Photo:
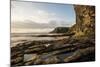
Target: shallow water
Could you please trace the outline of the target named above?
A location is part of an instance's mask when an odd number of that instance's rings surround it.
[[[68,36],[63,36],[63,37],[37,37],[38,35],[58,35],[58,34],[48,34],[48,33],[42,33],[40,34],[40,33],[39,34],[36,34],[36,33],[14,33],[14,34],[11,34],[11,47],[16,45],[16,44],[18,44],[18,43],[22,43],[27,41],[41,41],[41,40],[47,40],[50,41],[50,40],[58,40],[59,39],[67,38]],[[59,35],[60,35],[60,34]]]
[[[24,54],[24,61],[29,61],[34,59],[38,56],[35,54]]]

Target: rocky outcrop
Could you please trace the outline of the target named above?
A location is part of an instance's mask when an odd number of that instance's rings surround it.
[[[94,55],[95,51],[94,52],[95,48],[95,40],[91,38],[91,39],[84,38],[80,40],[75,39],[71,38],[67,39],[60,40],[50,41],[32,41],[20,44],[15,47],[13,47],[11,48],[12,52],[11,51],[12,55],[11,53],[12,58],[11,63],[12,61],[12,65],[19,65],[17,66],[24,65],[31,65],[46,64],[62,63],[68,62],[72,62],[87,61],[92,61],[96,59],[94,57],[95,53]],[[31,56],[31,59],[27,61],[26,59],[26,61],[24,60],[25,58],[26,53],[27,55],[30,54],[34,54],[32,58]],[[20,48],[23,47],[23,49]],[[91,56],[93,57],[90,57]],[[88,57],[90,58],[87,58]]]
[[[57,27],[51,32],[49,33],[64,33],[68,32],[69,28],[70,27]]]
[[[74,7],[76,15],[76,24],[71,27],[71,31],[76,32],[76,35],[80,36],[81,35],[88,35],[86,36],[91,35],[95,35],[95,6],[83,5],[74,5]]]

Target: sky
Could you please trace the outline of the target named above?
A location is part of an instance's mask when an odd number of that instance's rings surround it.
[[[22,29],[26,30],[27,29],[44,29],[49,28],[47,29],[51,28],[60,27],[65,27],[73,25],[75,22],[75,14],[74,10],[73,5],[67,4],[63,4],[47,3],[35,2],[31,2],[27,1],[29,2],[23,1],[11,1],[11,26],[13,30],[11,31],[16,31],[16,29],[18,33],[18,31],[22,31]]]

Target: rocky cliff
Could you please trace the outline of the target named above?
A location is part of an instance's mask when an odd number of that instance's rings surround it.
[[[71,31],[75,32],[77,36],[84,35],[92,35],[90,34],[94,35],[95,33],[95,6],[81,5],[74,5],[74,7],[76,15],[76,24],[72,26]]]

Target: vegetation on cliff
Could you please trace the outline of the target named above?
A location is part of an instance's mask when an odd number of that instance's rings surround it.
[[[57,27],[52,31],[49,33],[67,33],[69,29],[69,27]]]

